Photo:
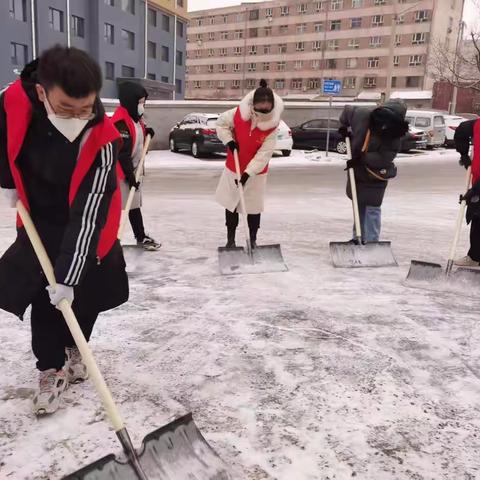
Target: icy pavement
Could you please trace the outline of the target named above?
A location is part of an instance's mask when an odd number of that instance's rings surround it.
[[[411,258],[443,262],[449,247],[464,175],[452,150],[399,157],[399,177],[389,185],[383,211],[383,238],[391,240],[399,268],[335,270],[330,264],[328,241],[349,239],[351,227],[351,208],[344,194],[345,174],[341,156],[312,159],[300,152],[272,160],[267,207],[258,243],[280,243],[290,272],[232,277],[219,276],[216,247],[225,243],[224,213],[211,199],[222,167],[222,159],[195,160],[185,155],[157,151],[149,157],[144,214],[148,232],[164,244],[159,252],[126,251],[131,279],[131,302],[99,319],[91,344],[137,446],[145,434],[183,413],[192,410],[199,428],[240,479],[320,480],[471,480],[480,478],[480,374],[478,316],[480,302],[475,288],[442,293],[410,288],[403,284]],[[66,393],[63,408],[52,417],[37,420],[31,415],[29,399],[36,377],[29,341],[29,324],[0,313],[0,479],[55,479],[111,452],[119,452],[115,437],[103,420],[103,411],[90,382],[74,386]],[[13,240],[13,211],[0,207],[1,250]],[[464,254],[468,233],[464,228],[459,254]]]

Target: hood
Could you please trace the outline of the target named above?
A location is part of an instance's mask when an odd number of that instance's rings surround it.
[[[274,106],[271,118],[266,121],[259,120],[256,126],[259,130],[264,131],[269,130],[275,128],[279,125],[284,108],[284,104],[282,99],[274,92]],[[247,94],[241,102],[239,106],[241,118],[245,121],[251,120],[252,114],[253,99],[255,91],[251,91],[251,92]]]
[[[147,98],[148,94],[145,88],[141,84],[132,82],[124,82],[119,85],[118,90],[119,95],[119,99],[121,106],[125,108],[128,112],[130,116],[135,122],[139,121],[140,117],[138,113],[138,103],[140,99],[144,97]]]
[[[402,101],[398,100],[389,100],[382,105],[382,107],[387,109],[393,113],[395,115],[399,117],[403,120],[406,116],[407,108],[406,104]]]
[[[38,98],[36,89],[36,85],[38,82],[37,73],[39,60],[35,59],[24,67],[20,75],[23,87],[32,104],[35,113],[47,117],[44,105]],[[94,110],[96,115],[94,119],[89,122],[86,128],[89,128],[102,121],[105,115],[104,107],[98,95],[97,96],[95,102]]]

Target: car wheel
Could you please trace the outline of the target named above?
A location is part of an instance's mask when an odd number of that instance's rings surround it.
[[[196,158],[200,158],[201,156],[197,142],[193,142],[191,146],[191,152],[193,157]]]
[[[291,155],[291,150],[282,150],[282,156],[287,157]]]
[[[172,138],[170,138],[170,143],[169,141],[170,147],[170,151],[173,152],[178,152],[178,148],[177,147],[174,139]]]
[[[340,154],[346,154],[347,152],[347,145],[345,141],[341,140],[337,143],[337,144],[335,148],[336,152]]]

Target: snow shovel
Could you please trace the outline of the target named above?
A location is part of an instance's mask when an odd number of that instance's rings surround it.
[[[357,194],[355,176],[353,168],[349,168],[348,172],[351,188],[355,235],[353,241],[345,242],[330,242],[330,252],[332,260],[334,266],[340,268],[373,267],[396,266],[397,264],[391,249],[391,242],[386,241],[376,242],[362,243],[362,235]],[[350,139],[348,136],[346,140],[348,159],[352,158]]]
[[[108,417],[125,453],[125,459],[117,460],[113,453],[66,477],[71,480],[175,480],[228,480],[230,477],[223,462],[205,440],[196,426],[190,413],[179,418],[146,436],[143,441],[142,449],[137,453],[111,394],[96,363],[71,307],[67,300],[62,300],[59,306],[93,382],[101,398]],[[28,236],[50,286],[55,287],[56,283],[53,267],[29,214],[22,203],[18,200],[17,209]]]
[[[246,248],[240,247],[218,247],[220,273],[224,275],[283,272],[288,270],[282,255],[280,244],[257,246],[253,250],[251,244],[247,219],[243,186],[240,181],[240,165],[237,151],[235,150],[234,155],[239,195],[242,212],[240,215],[246,242]]]
[[[412,260],[410,268],[406,278],[407,281],[416,281],[425,282],[452,278],[471,281],[480,281],[480,270],[468,268],[458,268],[453,272],[454,260],[465,214],[466,205],[466,201],[462,199],[457,217],[453,241],[451,245],[446,267],[444,272],[441,264],[416,260]],[[465,180],[466,192],[471,186],[471,167],[468,167]]]

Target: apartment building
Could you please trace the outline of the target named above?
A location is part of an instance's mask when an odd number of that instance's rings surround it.
[[[187,0],[0,0],[0,43],[6,47],[0,50],[0,87],[15,79],[25,64],[45,49],[55,44],[71,45],[86,50],[100,63],[104,76],[103,97],[116,97],[118,78],[133,78],[143,82],[156,98],[184,98],[185,85],[186,30],[188,21]]]
[[[238,98],[257,85],[260,78],[265,78],[281,95],[320,94],[323,79],[339,79],[343,83],[343,96],[355,96],[365,91],[386,93],[388,99],[391,90],[423,90],[432,88],[434,82],[427,71],[433,43],[442,40],[452,51],[456,47],[464,0],[334,0],[320,1],[274,0],[225,8],[192,12],[187,41],[187,98]]]

